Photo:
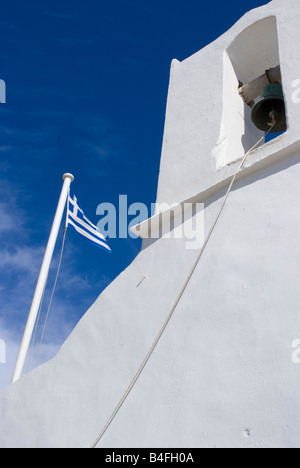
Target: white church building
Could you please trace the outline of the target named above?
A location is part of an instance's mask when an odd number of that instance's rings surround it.
[[[144,239],[142,250],[135,260],[101,295],[84,316],[55,357],[0,393],[0,447],[69,448],[91,447],[106,448],[124,447],[212,448],[300,448],[300,369],[293,346],[300,336],[300,0],[274,0],[269,4],[249,12],[228,31],[214,42],[182,62],[172,61],[157,197],[157,202],[180,205],[190,202],[204,204],[205,237],[209,235],[233,176],[237,175],[223,210],[193,271],[199,250],[187,249],[185,238],[149,238],[149,223],[143,223],[134,230]],[[244,155],[264,136],[251,119],[253,102],[245,102],[243,91],[261,83],[259,92],[271,82],[274,68],[279,74],[283,92],[287,130],[271,141],[262,142],[251,151],[240,168]],[[156,216],[156,224],[162,233],[165,228],[161,217]]]

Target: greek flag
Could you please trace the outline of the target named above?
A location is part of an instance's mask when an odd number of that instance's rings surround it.
[[[77,199],[74,195],[69,194],[68,201],[67,213],[66,228],[70,225],[83,237],[87,239],[94,244],[99,246],[106,250],[106,251],[111,252],[111,250],[106,241],[105,237],[101,233],[97,227],[93,224],[86,218],[82,209],[78,206]]]

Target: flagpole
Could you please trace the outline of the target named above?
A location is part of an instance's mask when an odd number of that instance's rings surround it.
[[[25,362],[33,332],[39,308],[41,303],[44,290],[47,280],[51,262],[63,215],[71,183],[75,180],[73,174],[66,173],[63,177],[64,182],[63,185],[55,216],[46,250],[41,269],[28,318],[21,345],[11,383],[13,383],[20,379],[22,374]]]

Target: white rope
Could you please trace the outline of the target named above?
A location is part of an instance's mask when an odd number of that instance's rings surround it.
[[[55,291],[61,266],[64,248],[65,242],[66,237],[67,227],[65,227],[64,232],[59,262],[55,280],[51,295],[50,300],[47,311],[46,316],[44,323],[43,329],[39,346],[37,358],[36,362],[36,366],[38,366],[39,359],[44,336],[48,319]]]
[[[180,301],[195,270],[203,253],[222,212],[237,176],[244,164],[248,156],[265,138],[272,130],[276,123],[274,119],[270,125],[270,130],[245,154],[232,179],[218,213],[210,229],[198,255],[188,276],[179,294],[176,299],[174,304],[164,323],[142,363],[136,373],[113,412],[93,444],[90,448],[94,449],[98,444],[111,424],[135,385],[162,336],[177,306]]]

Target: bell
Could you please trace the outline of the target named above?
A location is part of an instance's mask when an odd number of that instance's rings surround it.
[[[257,128],[263,131],[268,132],[274,120],[276,121],[276,125],[272,128],[271,133],[277,133],[286,131],[287,127],[284,99],[281,83],[273,83],[266,86],[263,90],[259,99],[252,109],[252,121]]]

